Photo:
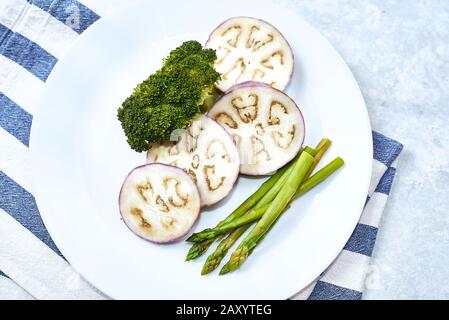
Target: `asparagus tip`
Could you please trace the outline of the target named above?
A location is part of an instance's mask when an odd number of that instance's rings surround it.
[[[185,261],[186,262],[188,262],[194,260],[198,257],[196,254],[190,254],[190,253],[186,256]]]
[[[204,276],[210,273],[208,270],[202,269],[201,271],[201,275]]]
[[[230,272],[229,265],[229,263],[228,263],[226,264],[222,267],[222,268],[219,273],[220,276],[227,274]]]

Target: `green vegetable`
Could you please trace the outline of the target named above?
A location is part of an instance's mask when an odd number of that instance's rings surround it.
[[[233,271],[239,267],[246,259],[258,243],[259,241],[268,231],[287,206],[295,194],[314,161],[314,157],[306,152],[303,152],[293,167],[293,171],[286,181],[285,184],[276,197],[270,204],[265,213],[256,225],[231,256],[229,263],[229,267],[230,271]]]
[[[262,198],[277,182],[285,171],[287,167],[284,167],[275,174],[258,188],[258,190],[254,193],[246,200],[225,219],[217,224],[217,228],[218,227],[233,220],[242,216]],[[187,254],[186,261],[190,261],[195,259],[203,255],[214,241],[216,239],[209,239],[202,242],[198,242],[194,243]],[[189,241],[190,238],[186,240]]]
[[[300,197],[318,185],[323,182],[335,172],[341,168],[344,164],[344,160],[342,158],[338,157],[331,162],[320,170],[307,180],[303,182],[293,197],[292,201]],[[223,241],[227,240],[226,246],[228,247],[230,248],[239,238],[235,239],[235,235],[237,235],[240,231],[242,235],[251,225],[247,225],[235,230],[231,235],[235,233],[234,238],[230,236]],[[230,272],[229,262],[223,266],[220,272],[220,276],[226,274]],[[218,252],[216,255],[223,254],[219,260],[217,256],[212,257],[210,260],[214,259],[216,264],[218,260],[218,265],[227,253],[227,252]],[[257,243],[258,244],[262,241],[269,231],[264,234]],[[249,252],[249,256],[252,253],[255,247]],[[206,271],[206,265],[202,268]],[[240,229],[245,229],[242,233]],[[209,257],[205,264],[208,263]],[[222,247],[225,246],[223,243]],[[216,254],[214,252],[212,255]],[[214,271],[212,269],[210,272]]]
[[[210,273],[218,267],[222,260],[226,255],[228,251],[233,245],[248,229],[252,225],[247,223],[247,225],[240,227],[236,229],[232,232],[224,239],[220,242],[215,251],[210,255],[208,256],[200,274],[205,275]]]
[[[131,148],[138,152],[147,151],[152,143],[159,143],[169,140],[173,130],[186,128],[194,117],[201,112],[203,102],[211,104],[215,94],[214,85],[220,78],[220,74],[213,69],[216,58],[215,50],[203,49],[200,43],[196,41],[186,41],[163,60],[163,67],[136,87],[132,95],[123,102],[122,106],[118,111],[118,118],[127,137],[128,142]]]
[[[295,162],[301,153],[289,164],[280,170],[271,178],[260,187],[256,192],[229,216],[212,229],[206,229],[198,233],[193,234],[185,241],[198,243],[213,239],[239,226],[258,220],[263,214],[268,206],[283,187],[286,181],[293,171]]]
[[[202,272],[203,275],[212,272],[219,265],[221,261],[226,255],[230,247],[232,247],[237,240],[241,237],[251,225],[251,223],[247,223],[237,228],[229,234],[229,236],[222,240],[216,249],[207,259],[203,267]],[[337,158],[322,169],[310,178],[303,182],[292,200],[297,198],[310,190],[325,180],[336,171],[343,166],[344,162],[341,158]],[[321,140],[315,149],[308,147],[304,148],[303,150],[314,156],[315,160],[311,168],[305,178],[307,178],[320,161],[331,145],[331,141],[326,138]],[[228,262],[220,271],[220,276],[229,272],[230,271]],[[266,204],[263,209],[259,211],[261,217],[268,206]],[[204,242],[210,241],[212,243],[214,239],[210,239]],[[265,236],[259,240],[260,243]],[[255,216],[253,220],[258,220]],[[202,241],[197,244],[200,245]],[[235,223],[238,221],[232,221]],[[222,227],[226,227],[223,224]]]
[[[206,240],[215,238],[218,236],[243,224],[255,221],[263,212],[260,211],[264,206],[269,204],[274,199],[285,183],[287,179],[291,174],[295,166],[290,166],[279,172],[280,177],[276,177],[273,181],[268,181],[266,188],[262,188],[264,185],[255,193],[248,199],[250,199],[254,196],[253,200],[258,203],[248,213],[248,210],[252,208],[248,204],[243,211],[243,209],[239,210],[248,200],[238,208],[240,214],[231,214],[228,218],[223,221],[216,227],[212,229],[206,229],[198,233],[193,234],[185,241],[192,242],[200,242]],[[258,202],[254,199],[259,198]],[[268,186],[272,186],[269,189]]]
[[[267,192],[273,188],[273,187],[282,176],[287,169],[291,166],[294,160],[279,170],[271,177],[252,195],[236,209],[224,220],[218,223],[216,227],[218,227],[235,219],[240,217],[244,214],[256,204],[261,198],[265,196]],[[200,242],[195,242],[190,249],[186,257],[186,261],[190,261],[195,259],[203,255],[213,243],[216,239],[210,239]],[[269,198],[265,198],[264,202],[265,201]],[[300,153],[303,152],[301,149]]]
[[[230,266],[229,260],[222,268],[220,271],[219,275],[224,275],[231,272],[230,268],[229,264]]]
[[[310,176],[313,172],[324,155],[328,150],[330,147],[332,143],[332,141],[326,138],[323,138],[318,145],[314,150],[313,154],[310,154],[314,156],[314,162],[310,168],[308,173],[306,174],[306,178],[310,177]]]
[[[202,275],[208,274],[217,268],[228,251],[249,228],[256,221],[262,218],[264,214],[268,209],[271,203],[293,171],[293,166],[298,159],[298,155],[291,163],[280,170],[262,185],[259,189],[224,220],[219,223],[215,228],[205,230],[192,236],[189,241],[197,240],[188,253],[187,260],[195,259],[203,254],[217,238],[222,238],[226,233],[230,232],[228,236],[221,241],[214,252],[208,257],[202,269]],[[331,145],[331,141],[326,138],[321,140],[315,149],[306,146],[300,153],[305,151],[314,157],[312,164],[307,173],[304,177],[303,181],[290,202],[299,197],[327,179],[333,173],[343,166],[344,162],[341,158],[337,158],[315,174],[309,178],[314,169],[320,161]],[[257,244],[261,242],[274,225],[274,222],[258,241],[254,247],[249,251],[248,256],[252,253]],[[220,271],[220,276],[231,271],[229,261]],[[280,218],[278,217],[275,222]]]
[[[304,152],[308,152],[307,153],[313,156],[315,156],[316,150],[310,147],[311,146],[307,146],[304,148]]]
[[[330,176],[344,165],[344,160],[340,157],[338,157],[321,169],[303,183],[301,185],[293,197],[293,200],[298,198],[306,193],[324,181]]]
[[[218,238],[217,237],[239,227],[256,221],[260,219],[268,208],[269,204],[267,204],[259,208],[253,208],[249,210],[246,214],[240,217],[222,225],[216,227],[212,229],[206,229],[198,233],[193,234],[187,241],[194,242],[202,242],[206,240]]]
[[[200,107],[201,112],[206,113],[215,103],[221,95],[222,93],[215,87],[214,86],[212,90],[207,92],[202,103]]]
[[[246,223],[234,230],[229,236],[222,240],[215,251],[207,259],[203,267],[202,273],[203,275],[211,272],[219,265],[221,261],[226,255],[228,250],[251,225],[251,224]],[[324,181],[336,171],[344,165],[344,161],[340,158],[337,158],[320,170],[310,178],[303,182],[292,199],[292,201],[306,193]],[[268,205],[266,205],[260,209],[258,217],[253,217],[255,221],[261,218],[268,208]],[[236,224],[238,222],[232,221]]]
[[[214,242],[217,239],[208,239],[210,240],[205,240],[207,241],[193,243],[193,244],[189,250],[185,259],[185,261],[190,261],[198,258],[202,256],[209,248]]]
[[[300,197],[312,189],[316,186],[323,182],[330,176],[344,165],[344,161],[342,158],[338,157],[315,174],[313,176],[302,183],[300,187],[294,196],[292,201]],[[223,266],[220,272],[220,276],[225,274],[230,273],[229,262]],[[231,247],[239,238],[235,239],[235,235],[234,237],[229,236],[226,246]],[[251,226],[247,225],[235,230],[231,234],[238,234],[238,230],[245,228],[242,234]],[[258,244],[263,240],[270,230],[267,231],[263,237],[259,240],[257,244]],[[227,253],[226,251],[218,262],[217,266],[221,261]],[[254,247],[250,252],[249,255],[254,251]],[[205,268],[203,266],[203,271]],[[274,226],[273,224],[271,228]],[[213,270],[209,271],[212,272]]]

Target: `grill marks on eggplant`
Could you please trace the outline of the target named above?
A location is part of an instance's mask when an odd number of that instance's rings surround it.
[[[263,47],[270,43],[274,41],[274,36],[272,33],[268,32],[261,31],[261,28],[257,26],[253,25],[252,25],[250,29],[251,30],[246,43],[246,48],[251,50],[253,52],[259,50]]]
[[[222,32],[221,35],[225,40],[227,44],[228,44],[232,47],[236,48],[242,32],[242,27],[239,25],[232,25]]]
[[[165,202],[161,197],[159,194],[156,198],[156,203],[158,206],[160,211],[165,212],[163,213],[168,213],[170,210],[166,203]]]
[[[236,121],[228,114],[224,112],[223,113],[219,113],[216,117],[217,122],[232,129],[237,129],[238,127],[238,125]]]
[[[237,85],[229,90],[212,108],[209,112],[209,116],[221,124],[232,136],[238,147],[242,161],[240,169],[241,173],[253,175],[262,175],[271,173],[284,165],[295,156],[301,147],[304,137],[304,123],[302,115],[294,101],[284,93],[265,84],[254,82],[250,82]]]
[[[284,59],[284,53],[283,55],[282,51],[277,51],[272,54],[268,58],[264,59],[260,62],[262,66],[268,69],[273,70],[275,69],[275,65],[277,64],[282,66],[283,65],[285,64]]]
[[[140,220],[140,226],[147,231],[149,230],[147,229],[151,229],[151,224],[145,219],[143,215],[143,211],[138,208],[132,208],[131,210],[131,214],[134,216],[138,217]]]
[[[216,70],[222,74],[222,80],[218,83],[217,87],[224,92],[237,83],[248,81],[260,81],[271,85],[281,90],[285,89],[289,82],[293,71],[294,62],[293,53],[290,46],[287,41],[283,36],[275,27],[268,23],[258,19],[247,17],[235,17],[224,22],[213,31],[206,44],[207,48],[215,49],[217,53],[217,59],[215,65]]]
[[[231,100],[231,104],[237,111],[241,120],[245,123],[249,123],[253,121],[257,118],[258,110],[258,106],[259,100],[258,96],[254,94],[249,94],[246,100],[244,97],[239,96]]]
[[[148,203],[150,198],[153,193],[153,190],[150,182],[149,179],[147,179],[145,184],[141,184],[137,186],[137,190],[140,195],[144,201]]]
[[[207,184],[208,190],[212,192],[218,190],[224,183],[226,179],[226,177],[222,176],[221,177],[217,177],[216,172],[216,167],[213,165],[206,165],[203,170],[204,170],[205,179]]]
[[[279,125],[280,123],[280,119],[278,115],[276,114],[287,114],[288,116],[288,112],[284,105],[278,101],[272,101],[270,107],[269,113],[269,117],[268,124],[271,125]]]
[[[163,182],[165,189],[168,190],[171,188],[175,191],[170,193],[173,194],[168,197],[168,201],[170,205],[177,208],[181,208],[186,206],[188,201],[188,195],[183,195],[181,188],[181,185],[179,180],[172,178],[166,178]]]

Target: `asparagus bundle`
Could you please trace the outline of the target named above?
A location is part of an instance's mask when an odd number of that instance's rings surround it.
[[[292,174],[287,179],[284,187],[279,192],[275,199],[270,204],[263,216],[245,239],[241,243],[235,252],[231,256],[229,263],[230,272],[236,269],[244,262],[251,252],[256,246],[259,241],[269,229],[283,211],[295,194],[301,183],[314,162],[314,157],[306,152],[303,152],[294,165]]]
[[[315,174],[310,177],[316,167],[331,144],[330,139],[322,139],[316,148],[305,147],[292,162],[279,171],[268,180],[250,197],[224,220],[219,223],[215,228],[204,230],[191,236],[187,241],[194,242],[185,260],[192,260],[202,255],[216,239],[220,239],[229,232],[227,237],[220,242],[216,249],[207,259],[202,270],[203,275],[211,272],[218,266],[229,250],[235,243],[251,226],[254,222],[258,221],[256,225],[231,256],[230,261],[222,268],[220,275],[233,271],[241,265],[266,235],[292,201],[310,190],[322,182],[333,173],[343,166],[344,162],[340,157],[336,159]]]
[[[207,259],[202,269],[202,276],[211,272],[221,263],[221,261],[226,255],[228,251],[235,243],[249,228],[252,224],[246,224],[236,229],[232,232],[223,240],[220,243],[216,249]],[[323,181],[335,171],[339,169],[343,164],[343,159],[337,159],[314,175],[313,179],[309,179],[302,184],[301,185],[294,197],[295,199],[308,191]],[[304,151],[315,156],[315,160],[306,177],[308,178],[325,153],[329,148],[331,144],[330,140],[325,138],[321,140],[316,149],[310,147],[306,147],[300,152]],[[229,262],[221,270],[220,275],[224,274],[229,272]],[[213,238],[205,241],[206,242],[213,242]],[[199,242],[198,245],[199,245],[204,242]]]
[[[268,180],[252,195],[236,209],[224,220],[218,223],[216,227],[219,227],[225,224],[230,222],[235,219],[239,218],[243,215],[256,204],[258,203],[260,199],[266,195],[274,186],[288,169],[288,165],[275,174]],[[197,242],[192,246],[187,255],[186,260],[187,261],[193,260],[199,257],[207,251],[207,250],[214,241],[214,239],[210,239],[202,242]],[[186,240],[190,242],[190,238]]]
[[[225,239],[221,241],[217,248],[207,259],[203,267],[202,272],[203,275],[210,273],[221,263],[221,261],[226,255],[228,251],[235,243],[251,226],[251,224],[247,224],[236,229],[232,232]],[[307,180],[303,182],[293,197],[292,201],[298,198],[306,193],[327,179],[327,178],[344,165],[344,161],[340,158],[337,158],[330,163]],[[220,275],[229,272],[229,264],[227,264],[221,269]]]

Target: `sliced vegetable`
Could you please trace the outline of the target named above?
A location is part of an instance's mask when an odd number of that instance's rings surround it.
[[[178,168],[161,164],[152,164],[139,167],[133,170],[126,178],[121,189],[119,199],[119,207],[123,220],[130,230],[143,239],[157,243],[170,243],[181,239],[189,232],[199,216],[200,210],[200,196],[196,186],[190,176]]]
[[[203,115],[199,115],[186,130],[178,130],[173,134],[171,139],[173,142],[152,145],[147,156],[148,163],[163,163],[179,167],[189,174],[197,185],[200,194],[202,206],[209,206],[218,202],[227,196],[232,189],[238,177],[240,160],[237,148],[229,134],[218,123]]]
[[[219,99],[207,115],[219,123],[231,134],[239,149],[241,161],[240,172],[249,175],[264,175],[272,173],[293,159],[298,153],[303,143],[305,134],[305,126],[302,114],[295,102],[284,93],[268,85],[256,82],[249,82],[235,86]]]
[[[207,48],[215,49],[217,53],[217,59],[215,63],[215,69],[222,74],[221,81],[218,82],[217,87],[224,92],[236,84],[245,81],[258,81],[266,83],[281,90],[285,89],[290,81],[293,72],[294,64],[294,58],[292,50],[289,44],[282,34],[272,25],[262,20],[249,17],[235,17],[225,21],[216,28],[211,34],[205,46]]]

